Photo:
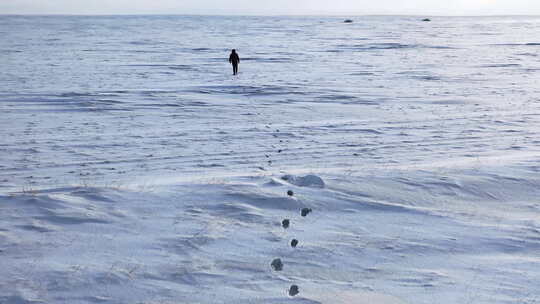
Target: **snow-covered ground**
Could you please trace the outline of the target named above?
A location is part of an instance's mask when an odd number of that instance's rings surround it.
[[[211,179],[141,187],[69,187],[0,196],[2,208],[1,236],[2,303],[25,303],[34,301],[76,303],[95,302],[128,303],[468,303],[535,303],[538,299],[540,224],[538,220],[540,183],[537,168],[531,166],[503,170],[448,170],[433,172],[414,170],[392,170],[350,175],[324,175],[325,188],[290,184],[278,177],[256,176]],[[294,299],[287,299],[287,288],[293,284],[299,285],[300,294]],[[285,266],[281,272],[272,271],[270,262],[279,257]],[[299,211],[306,207],[314,210],[304,218]],[[290,219],[288,230],[281,227],[282,219]],[[296,249],[288,245],[293,238],[300,242]]]
[[[412,17],[370,17],[344,25],[341,18],[229,17],[0,17],[2,71],[0,75],[0,303],[389,303],[540,303],[540,106],[538,44],[532,33],[540,33],[539,17],[442,18],[427,25]],[[237,48],[242,58],[239,77],[230,77],[226,60],[230,44]],[[270,263],[279,257],[284,265],[281,271],[274,270]],[[298,285],[299,295],[288,295],[290,286]],[[312,212],[302,217],[301,209],[310,208]],[[284,219],[291,220],[288,228],[281,227]],[[299,240],[294,249],[289,242]]]

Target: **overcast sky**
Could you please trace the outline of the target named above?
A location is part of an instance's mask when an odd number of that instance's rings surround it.
[[[540,0],[0,0],[0,14],[261,14],[342,14],[347,15],[370,14],[470,15],[519,14],[540,15]]]

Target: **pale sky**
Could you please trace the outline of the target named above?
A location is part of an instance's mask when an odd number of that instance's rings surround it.
[[[513,14],[540,15],[540,0],[0,0],[0,14],[213,14],[238,15],[255,14],[259,15],[318,14],[358,15],[365,14],[406,14],[429,15],[509,15]]]

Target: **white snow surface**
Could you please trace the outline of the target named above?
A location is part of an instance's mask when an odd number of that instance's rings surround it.
[[[540,93],[538,89],[540,17],[436,18],[428,25],[415,17],[365,17],[349,25],[336,17],[55,16],[0,16],[2,71],[0,75],[0,304],[52,303],[358,303],[363,304],[540,303]],[[242,59],[239,77],[232,77],[226,62],[230,45],[237,47]],[[274,271],[269,264],[277,257],[283,261],[283,271]],[[290,285],[298,285],[300,293],[294,297],[287,296]],[[305,218],[300,213],[302,207],[313,209]],[[282,228],[282,219],[290,219],[290,228]],[[295,249],[289,245],[292,238],[300,242]]]

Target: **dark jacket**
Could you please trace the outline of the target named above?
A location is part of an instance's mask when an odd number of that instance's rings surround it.
[[[231,53],[231,54],[229,58],[229,62],[233,64],[238,64],[240,61],[240,59],[237,53],[235,52]]]

